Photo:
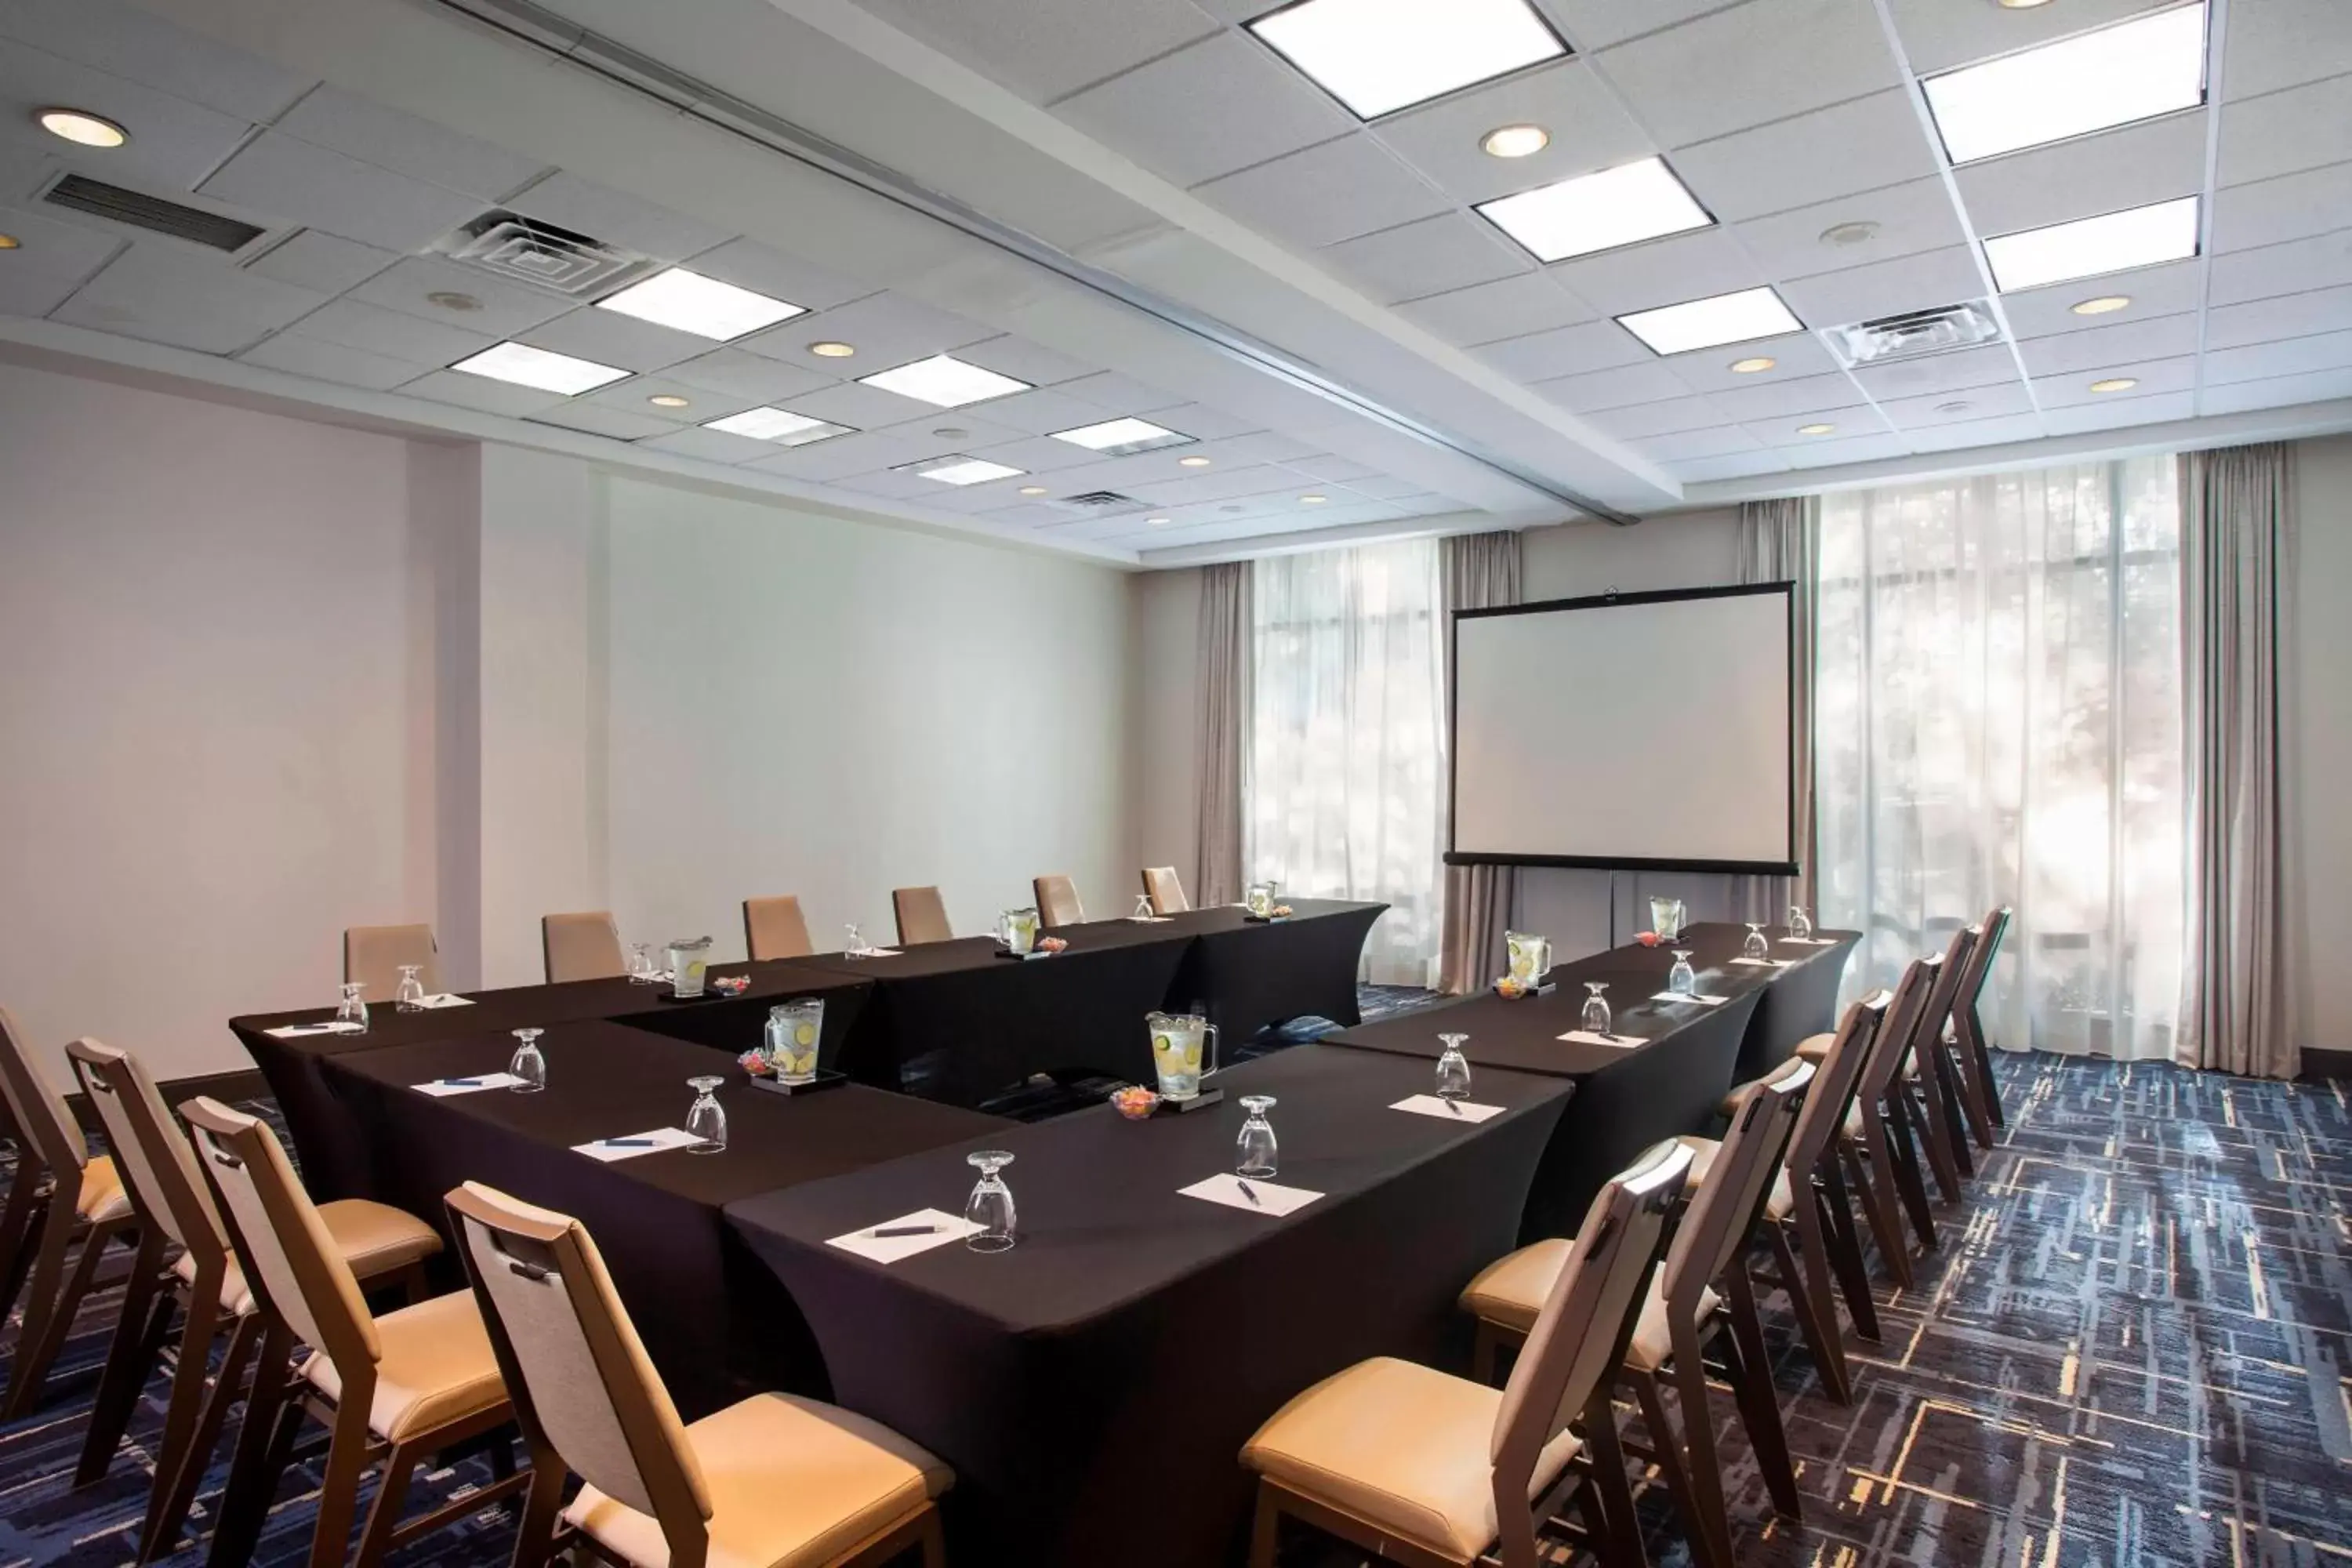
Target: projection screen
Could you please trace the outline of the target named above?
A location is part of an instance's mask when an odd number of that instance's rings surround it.
[[[1453,626],[1452,814],[1448,862],[1792,874],[1797,870],[1792,799],[1796,739],[1791,712],[1791,584],[1781,583],[1715,589],[1627,594],[1455,613]]]

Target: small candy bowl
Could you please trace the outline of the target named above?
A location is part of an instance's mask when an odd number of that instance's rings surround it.
[[[772,1077],[775,1069],[761,1052],[756,1049],[741,1053],[737,1059],[738,1064],[753,1079]]]
[[[1068,944],[1067,940],[1054,936],[1044,936],[1037,940],[1036,946],[1039,951],[1049,953],[1059,953],[1066,950]]]
[[[1523,982],[1507,975],[1495,981],[1494,989],[1498,994],[1507,999],[1517,1000],[1526,994],[1528,987]]]
[[[1143,1121],[1150,1118],[1159,1105],[1160,1097],[1154,1090],[1140,1085],[1128,1085],[1113,1091],[1108,1099],[1122,1117],[1130,1121]]]
[[[1294,909],[1286,904],[1277,904],[1270,910],[1271,918],[1277,920],[1287,920],[1294,915]]]
[[[730,976],[712,976],[708,983],[709,988],[730,997],[739,997],[749,988],[750,977],[741,975]]]
[[[1656,948],[1662,940],[1655,931],[1645,931],[1636,934],[1635,940],[1641,944],[1646,947]]]

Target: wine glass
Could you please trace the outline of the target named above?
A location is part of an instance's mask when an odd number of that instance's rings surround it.
[[[657,984],[657,973],[651,957],[649,943],[631,943],[628,978],[631,984],[647,985]]]
[[[965,1238],[968,1249],[991,1254],[1012,1248],[1018,1238],[1013,1196],[998,1173],[1016,1158],[1009,1152],[985,1151],[968,1154],[967,1161],[982,1173],[966,1204],[964,1214],[966,1221],[981,1227]]]
[[[341,1000],[335,1017],[336,1024],[352,1026],[341,1031],[346,1033],[366,1033],[369,1026],[368,1009],[362,994],[365,983],[347,982],[341,985]]]
[[[1580,1027],[1586,1032],[1608,1037],[1613,1022],[1611,1005],[1604,997],[1609,983],[1587,980],[1584,984],[1589,994],[1582,1006]]]
[[[1813,934],[1812,923],[1805,909],[1793,903],[1788,910],[1788,926],[1789,935],[1791,940],[1802,941],[1809,940]]]
[[[1743,955],[1750,960],[1769,961],[1770,953],[1769,944],[1763,933],[1764,928],[1763,922],[1747,922],[1748,934],[1743,942]]]
[[[1693,995],[1696,994],[1696,977],[1690,962],[1693,955],[1689,950],[1674,950],[1673,954],[1674,962],[1668,975],[1667,988],[1670,993],[1679,995]]]
[[[424,1010],[424,990],[421,984],[421,964],[401,964],[398,969],[399,977],[396,989],[396,1011],[405,1013]]]
[[[537,1043],[544,1031],[534,1026],[511,1031],[519,1044],[510,1060],[508,1071],[520,1081],[511,1087],[513,1093],[536,1093],[544,1089],[548,1073],[547,1062]]]
[[[1246,1095],[1239,1101],[1247,1114],[1236,1142],[1236,1174],[1239,1178],[1270,1180],[1278,1173],[1277,1142],[1265,1114],[1278,1102],[1272,1095]]]
[[[692,1103],[686,1122],[686,1131],[702,1141],[690,1147],[690,1152],[709,1154],[724,1152],[728,1143],[728,1124],[724,1110],[716,1099],[714,1091],[725,1082],[724,1079],[717,1076],[698,1076],[688,1079],[688,1087],[697,1092],[698,1097]]]
[[[1469,1037],[1465,1034],[1452,1033],[1439,1035],[1444,1048],[1436,1067],[1436,1094],[1440,1099],[1451,1100],[1467,1098],[1471,1089],[1471,1068],[1461,1047]]]
[[[846,934],[844,951],[844,956],[851,958],[861,958],[866,956],[870,951],[856,922],[849,922],[846,926]]]
[[[1151,921],[1156,918],[1149,894],[1139,895],[1131,919],[1139,921]]]

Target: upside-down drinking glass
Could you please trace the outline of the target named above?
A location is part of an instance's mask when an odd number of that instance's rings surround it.
[[[547,1062],[537,1043],[544,1030],[533,1026],[511,1031],[520,1043],[509,1062],[509,1072],[520,1081],[510,1087],[513,1093],[536,1093],[544,1089],[547,1079]]]
[[[1803,907],[1792,904],[1788,910],[1788,926],[1790,938],[1801,941],[1810,939],[1813,933],[1812,924],[1808,913]]]
[[[1769,942],[1763,933],[1763,922],[1747,922],[1748,935],[1743,942],[1743,955],[1753,960],[1769,960],[1770,955]]]
[[[1013,1247],[1017,1239],[1016,1213],[1013,1195],[998,1173],[1016,1158],[1011,1152],[985,1151],[968,1154],[968,1162],[982,1173],[967,1202],[964,1218],[980,1228],[965,1239],[968,1249],[986,1253],[1001,1252]]]
[[[1690,962],[1693,953],[1686,950],[1675,950],[1673,954],[1674,960],[1667,980],[1667,990],[1676,995],[1690,995],[1697,994],[1696,974]]]
[[[1146,894],[1139,894],[1131,919],[1139,921],[1150,921],[1155,919],[1155,914],[1150,896]]]
[[[341,986],[341,1001],[334,1020],[340,1025],[357,1026],[344,1032],[366,1033],[369,1022],[367,1005],[362,994],[365,984],[359,982],[346,982]]]
[[[1444,1047],[1435,1070],[1437,1097],[1445,1100],[1465,1099],[1471,1091],[1471,1068],[1461,1047],[1469,1037],[1465,1034],[1451,1033],[1439,1036]]]
[[[1236,1176],[1245,1179],[1271,1180],[1278,1172],[1277,1141],[1265,1114],[1278,1102],[1274,1096],[1250,1095],[1242,1097],[1240,1102],[1247,1115],[1236,1141]]]
[[[851,922],[846,925],[844,956],[850,958],[860,958],[867,956],[871,951],[869,945],[863,937],[858,924]]]
[[[657,983],[657,972],[651,958],[650,944],[640,942],[631,944],[628,972],[628,980],[635,984],[651,985]]]
[[[696,1091],[698,1098],[692,1102],[685,1125],[686,1131],[702,1141],[689,1148],[690,1152],[706,1154],[724,1152],[728,1142],[728,1124],[724,1110],[715,1097],[715,1091],[726,1080],[719,1076],[698,1076],[688,1079],[688,1087]]]
[[[1612,1007],[1603,995],[1608,987],[1607,982],[1587,981],[1585,984],[1589,994],[1582,1006],[1580,1027],[1587,1032],[1606,1037],[1610,1034],[1612,1023]]]
[[[416,964],[400,964],[395,1000],[396,1011],[405,1013],[424,1010],[424,989],[421,983],[421,966]]]

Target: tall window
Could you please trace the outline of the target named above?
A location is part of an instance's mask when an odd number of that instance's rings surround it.
[[[1433,985],[1439,948],[1445,787],[1443,616],[1436,542],[1411,541],[1259,560],[1254,568],[1254,708],[1244,786],[1244,868],[1249,879],[1276,879],[1286,895],[1383,900],[1392,908],[1373,931],[1366,950],[1366,977],[1377,984]]]
[[[1944,944],[1957,922],[2005,901],[2017,911],[1988,994],[1987,1026],[2000,1044],[2131,1058],[2168,1055],[2179,989],[2183,854],[2178,628],[2179,524],[2173,459],[2161,458],[1830,495],[1822,502],[1816,731],[1821,911],[1828,922],[1867,933],[1848,984],[1886,984],[1912,955]]]

